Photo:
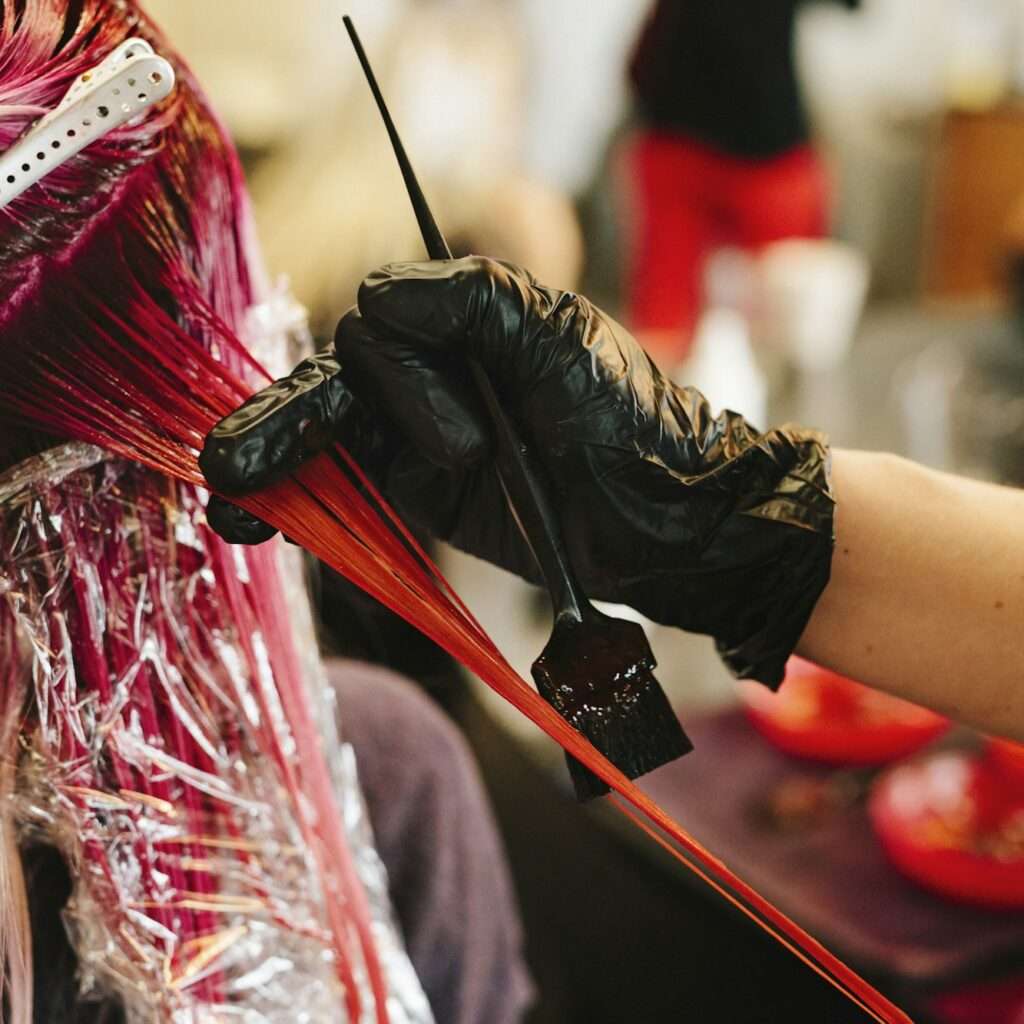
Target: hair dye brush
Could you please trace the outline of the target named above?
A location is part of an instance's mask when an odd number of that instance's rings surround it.
[[[494,387],[482,365],[473,358],[469,366],[494,427],[497,468],[510,508],[531,550],[551,596],[554,615],[553,634],[531,670],[539,691],[548,703],[629,778],[635,778],[689,752],[692,747],[653,672],[657,664],[641,625],[608,616],[595,609],[576,580],[562,537],[559,519],[550,499],[541,472],[501,404]],[[430,259],[452,259],[452,254],[430,211],[350,17],[345,16],[344,23],[386,126]],[[567,761],[578,799],[586,800],[609,792],[608,785],[568,753]]]

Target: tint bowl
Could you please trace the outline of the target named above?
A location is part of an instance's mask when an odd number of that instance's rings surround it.
[[[837,766],[868,766],[884,764],[916,752],[947,730],[948,720],[928,710],[884,694],[799,658],[794,657],[788,662],[785,682],[776,694],[756,683],[741,684],[741,698],[749,718],[755,728],[780,750],[792,755]]]
[[[922,886],[952,901],[993,909],[1024,910],[1024,770],[1024,754],[1006,749],[1003,744],[991,743],[981,755],[959,751],[938,753],[891,769],[877,781],[869,801],[869,817],[887,856],[900,871]]]

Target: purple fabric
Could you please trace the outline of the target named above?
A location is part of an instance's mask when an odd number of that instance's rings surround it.
[[[770,790],[793,775],[825,775],[827,770],[785,756],[756,733],[741,712],[730,712],[686,723],[696,752],[650,775],[640,784],[663,808],[755,888],[811,932],[861,967],[891,972],[910,984],[943,985],[966,975],[976,976],[1024,950],[1024,915],[983,911],[935,898],[901,876],[886,862],[862,807],[839,813],[813,829],[786,834],[762,826],[753,810]]]
[[[533,994],[523,955],[521,928],[505,857],[473,758],[458,731],[420,690],[390,671],[353,662],[331,662],[327,668],[339,698],[344,737],[355,747],[360,776],[379,852],[387,868],[391,895],[410,955],[439,1024],[516,1024],[521,1021]]]
[[[934,997],[930,1002],[930,1013],[937,1024],[1024,1024],[1024,972],[1019,972],[1017,977],[1008,981],[966,985]]]

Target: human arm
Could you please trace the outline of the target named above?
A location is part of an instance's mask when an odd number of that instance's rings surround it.
[[[836,671],[989,732],[1024,741],[1024,492],[939,473],[890,454],[833,450],[833,485],[837,502],[836,543],[830,583],[816,605],[798,648],[801,654]]]

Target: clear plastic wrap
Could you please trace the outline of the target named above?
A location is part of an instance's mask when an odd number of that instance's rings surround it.
[[[86,446],[68,445],[22,464],[0,477],[0,659],[7,763],[16,765],[14,792],[2,810],[21,842],[42,841],[61,850],[75,886],[64,914],[86,990],[115,994],[124,1002],[129,1021],[353,1022],[346,1011],[327,908],[349,912],[344,893],[325,894],[312,808],[303,800],[301,753],[279,682],[282,673],[298,672],[316,723],[356,872],[370,903],[373,942],[386,980],[388,1018],[395,1024],[427,1024],[431,1013],[391,920],[384,870],[374,850],[350,748],[339,741],[333,697],[315,656],[300,662],[295,651],[315,652],[308,605],[296,572],[280,572],[281,545],[245,550],[224,546],[205,525],[203,494]],[[350,967],[362,997],[361,1021],[376,1020],[362,945],[353,940]]]

